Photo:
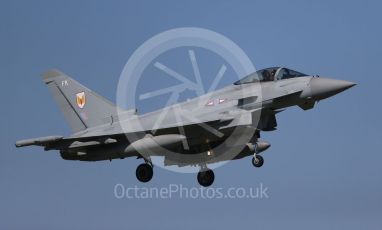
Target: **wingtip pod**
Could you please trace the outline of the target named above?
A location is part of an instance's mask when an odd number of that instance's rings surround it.
[[[45,83],[48,83],[52,81],[52,79],[56,78],[57,77],[65,75],[64,73],[56,69],[51,69],[43,73],[42,74],[42,78]]]
[[[33,145],[42,145],[49,142],[52,142],[63,139],[63,136],[49,136],[45,137],[42,137],[30,139],[20,140],[21,141],[16,141],[15,145],[18,149],[18,147],[23,147]]]

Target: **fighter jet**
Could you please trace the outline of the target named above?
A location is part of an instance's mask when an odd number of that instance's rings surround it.
[[[230,85],[187,101],[167,106],[159,110],[140,115],[136,109],[123,110],[58,70],[50,70],[43,74],[43,81],[51,91],[56,101],[73,132],[72,136],[49,136],[17,141],[15,147],[21,147],[35,145],[44,147],[45,151],[50,150],[58,150],[62,158],[66,160],[95,161],[122,159],[129,157],[134,157],[145,161],[136,168],[136,177],[140,182],[149,182],[153,176],[153,156],[163,156],[165,166],[193,166],[198,167],[197,179],[200,185],[206,187],[212,185],[215,177],[213,171],[207,166],[219,162],[240,159],[250,156],[254,167],[262,167],[264,160],[261,154],[270,147],[269,143],[260,138],[261,132],[277,130],[276,114],[292,106],[297,106],[305,110],[312,109],[318,101],[328,98],[354,86],[356,83],[304,74],[284,67],[273,67],[257,71]]]

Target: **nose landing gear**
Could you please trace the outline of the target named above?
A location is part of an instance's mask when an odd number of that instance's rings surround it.
[[[261,149],[261,145],[259,149],[259,145],[256,140],[256,143],[252,145],[253,151],[254,152],[252,160],[252,165],[257,168],[259,168],[263,166],[264,162],[264,161],[263,157],[258,154]],[[266,147],[264,147],[265,149],[269,148],[270,145],[268,143]]]
[[[253,166],[259,168],[263,166],[264,162],[264,160],[262,156],[255,154],[252,159],[252,162]]]

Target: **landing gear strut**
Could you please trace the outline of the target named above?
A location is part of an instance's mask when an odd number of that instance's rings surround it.
[[[197,178],[198,181],[201,186],[206,187],[211,186],[214,181],[214,172],[210,169],[207,168],[202,170],[198,173]]]
[[[144,183],[148,182],[152,179],[153,175],[153,167],[148,163],[144,163],[140,165],[139,165],[136,170],[136,176],[139,181]]]
[[[263,166],[264,162],[264,161],[263,157],[258,154],[258,148],[257,139],[254,145],[253,144],[253,148],[254,154],[253,155],[252,162],[253,166],[259,168]]]

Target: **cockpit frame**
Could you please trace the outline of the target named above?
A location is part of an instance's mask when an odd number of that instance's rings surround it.
[[[234,83],[235,85],[239,85],[257,82],[268,82],[282,80],[294,78],[299,77],[305,77],[310,75],[308,75],[288,68],[282,67],[272,67],[268,68],[262,69],[253,73]]]

